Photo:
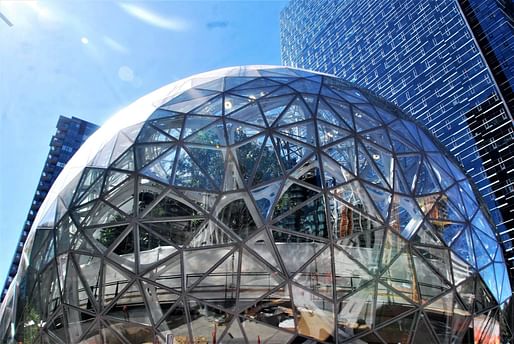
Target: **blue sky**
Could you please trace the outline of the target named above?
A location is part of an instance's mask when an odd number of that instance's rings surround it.
[[[59,115],[76,116],[101,125],[111,114],[152,90],[178,79],[201,72],[227,66],[251,64],[280,64],[279,27],[279,14],[286,1],[130,1],[125,2],[103,1],[38,1],[2,0],[0,4],[0,12],[6,20],[0,18],[0,232],[0,284],[4,281],[48,151],[48,145]]]

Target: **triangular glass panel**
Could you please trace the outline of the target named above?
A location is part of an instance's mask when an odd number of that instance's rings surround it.
[[[172,147],[172,143],[158,143],[154,144],[139,144],[135,146],[136,157],[137,167],[139,169],[147,165],[158,157]]]
[[[298,271],[306,261],[309,261],[317,252],[321,251],[325,244],[315,239],[296,235],[292,233],[281,232],[273,230],[272,232],[274,241],[281,257],[284,265],[288,273],[291,275]],[[302,257],[302,259],[296,259],[293,257]]]
[[[135,169],[134,156],[134,152],[133,148],[130,148],[117,159],[112,165],[113,168],[130,171],[132,171]]]
[[[353,104],[352,107],[354,118],[356,130],[359,132],[375,129],[381,125],[382,124],[378,121],[374,119],[365,112],[360,109]]]
[[[413,335],[414,332],[412,331],[414,324],[415,326],[416,313],[412,313],[395,321],[391,324],[376,330],[376,333],[387,343],[409,343],[409,337]],[[378,313],[377,318],[378,320]]]
[[[214,117],[206,117],[202,116],[188,115],[186,118],[182,134],[182,138],[187,138],[193,134],[197,133],[201,129],[205,128],[214,122],[217,119]]]
[[[291,87],[300,93],[307,93],[318,94],[320,90],[321,84],[322,83],[318,82],[308,79],[300,78],[288,84],[289,87]]]
[[[320,143],[323,146],[330,144],[334,142],[345,138],[351,136],[351,132],[346,130],[339,127],[334,126],[327,124],[322,123],[324,122],[318,122],[317,126]]]
[[[389,225],[397,232],[407,239],[411,238],[413,234],[417,231],[424,219],[424,215],[419,208],[417,203],[413,198],[396,194],[393,197],[389,221]]]
[[[364,142],[363,145],[367,151],[369,155],[366,155],[367,160],[372,163],[373,167],[377,170],[381,178],[382,178],[387,182],[386,186],[393,187],[394,167],[395,163],[392,155],[388,151],[379,149],[379,148],[371,144]],[[361,170],[358,172],[362,174]],[[359,166],[363,166],[360,163]],[[371,160],[368,158],[371,157]]]
[[[471,278],[460,284],[456,289],[457,295],[459,296],[463,303],[466,309],[470,311],[471,312],[473,312],[474,308],[474,301],[476,296],[475,293],[475,278]],[[456,300],[457,302],[457,297]]]
[[[432,222],[433,227],[436,231],[442,238],[447,245],[451,245],[464,229],[465,225],[461,223],[454,223],[447,221],[444,223],[442,223],[435,221]]]
[[[148,121],[143,127],[137,137],[136,142],[139,143],[156,143],[171,142],[173,141],[172,137],[156,127],[152,126]]]
[[[192,239],[187,246],[190,247],[205,247],[221,245],[229,244],[235,241],[229,236],[225,230],[212,221],[205,221]]]
[[[238,283],[238,271],[240,263],[240,256],[238,252],[233,252],[223,257],[219,257],[221,259],[212,264],[207,264],[210,268],[204,272],[196,274],[189,272],[188,279],[188,295],[197,299],[210,303],[215,306],[225,310],[235,310],[238,293],[237,285]],[[216,254],[216,259],[219,258]]]
[[[412,264],[411,257],[408,251],[402,251],[398,257],[393,262],[382,275],[380,279],[383,283],[393,288],[409,299],[419,303],[419,297],[416,286],[416,279],[414,276],[414,268]]]
[[[444,278],[451,283],[452,277],[450,266],[450,255],[448,249],[444,248],[437,248],[426,246],[416,246],[416,249],[419,254],[419,256],[424,258],[424,260]],[[416,257],[415,259],[415,265],[416,263]]]
[[[240,121],[246,123],[255,125],[263,127],[266,126],[261,110],[257,102],[254,102],[249,105],[231,113],[229,118]]]
[[[276,145],[278,149],[278,154],[281,161],[286,171],[293,169],[304,162],[306,158],[310,156],[313,152],[313,150],[304,145],[298,144],[292,141],[283,139],[283,138],[276,136],[274,138]],[[268,145],[272,142],[268,141]]]
[[[181,116],[177,116],[170,118],[165,118],[152,121],[150,123],[154,126],[168,135],[178,140],[181,135],[181,130],[183,125],[184,119],[184,115],[179,115]]]
[[[427,155],[431,165],[434,172],[434,175],[439,183],[443,189],[445,189],[455,182],[454,177],[448,172],[448,168],[441,155],[439,154],[428,153]],[[441,165],[444,163],[444,167]]]
[[[316,293],[331,299],[333,294],[332,262],[330,248],[327,247],[309,263],[294,275],[293,280],[300,285],[313,291]],[[348,259],[343,255],[339,255],[339,258]],[[350,292],[352,291],[346,291],[346,294]]]
[[[364,286],[356,292],[346,297],[339,301],[339,312],[337,318],[337,322],[340,330],[346,331],[357,328],[361,329],[363,332],[372,328],[375,322],[374,311],[374,304],[376,296],[376,282],[372,282]]]
[[[418,203],[428,218],[430,218],[432,223],[441,226],[443,226],[452,222],[463,222],[464,220],[461,214],[455,208],[452,203],[448,201],[448,199],[444,193],[440,198],[436,193],[432,195],[423,196],[417,198]]]
[[[83,312],[71,307],[65,307],[64,312],[66,317],[68,337],[71,343],[79,343],[81,338],[83,334],[87,332],[91,325],[95,321],[95,317],[91,314]]]
[[[246,125],[239,122],[233,121],[227,121],[226,124],[227,132],[228,136],[229,144],[236,144],[240,142],[246,141],[262,132],[262,128],[255,127],[250,125]]]
[[[400,166],[401,172],[405,179],[406,184],[410,187],[410,191],[414,191],[415,186],[418,178],[418,170],[420,166],[421,162],[421,156],[417,155],[406,155],[402,156],[397,156],[396,160],[399,166]]]
[[[122,290],[120,290],[118,295],[112,296],[117,298],[110,306],[106,312],[105,315],[116,319],[138,323],[146,325],[151,325],[151,322],[149,318],[149,312],[145,305],[143,297],[137,282],[133,282],[127,286]]]
[[[161,106],[160,108],[165,110],[186,113],[198,107],[203,103],[207,102],[215,96],[218,92],[213,91],[196,89],[192,88],[178,96],[173,98],[168,102]]]
[[[431,267],[426,263],[424,259],[418,256],[413,256],[414,264],[416,272],[416,279],[417,281],[421,299],[420,301],[427,302],[431,299],[439,295],[449,289],[450,287],[439,275],[435,273]],[[449,271],[449,265],[448,268]]]
[[[217,216],[220,221],[230,228],[240,237],[244,239],[253,234],[257,229],[257,225],[254,219],[261,219],[253,205],[249,207],[251,203],[249,200],[237,199],[227,204],[223,205]]]
[[[391,153],[393,148],[392,147],[387,130],[382,128],[378,128],[378,129],[365,132],[360,134],[362,141],[365,145],[368,143],[372,145],[377,145],[381,147],[386,149],[388,153]]]
[[[90,200],[94,199],[98,197],[101,189],[101,185],[95,187],[98,183],[102,183],[104,175],[105,170],[96,168],[86,168],[83,173],[79,183],[76,189],[74,199],[74,203],[78,203],[81,199],[80,205],[86,203]],[[96,194],[96,197],[86,197],[86,200],[81,200],[85,197],[82,197],[87,193]]]
[[[89,234],[90,239],[91,238],[95,240],[93,242],[98,249],[104,252],[123,234],[127,231],[131,231],[126,224],[123,225],[115,225],[85,230],[83,231]]]
[[[252,184],[256,185],[269,180],[277,178],[283,175],[283,172],[279,161],[276,154],[274,146],[271,139],[269,137],[265,142],[261,154],[255,173]],[[291,154],[298,154],[297,150],[292,149],[293,153]],[[297,157],[294,155],[293,159]]]
[[[129,173],[112,170],[108,172],[107,173],[104,185],[104,192],[109,192],[120,185],[130,177]]]
[[[355,175],[357,172],[357,158],[354,139],[348,139],[331,146],[325,150],[328,155],[353,174]]]
[[[407,298],[393,291],[384,285],[379,282],[377,287],[375,324],[378,325],[393,318],[398,317],[406,313],[411,312],[415,308],[413,304],[409,302]]]
[[[231,283],[233,282],[233,289],[235,293],[239,254],[230,247],[221,247],[199,250],[183,251],[184,259],[184,279],[183,283],[189,288],[195,285],[202,279],[207,278],[215,282],[212,286],[219,285],[225,285],[226,277],[230,279]],[[222,289],[202,291],[203,292],[220,293],[224,294],[226,288],[220,288]],[[218,275],[209,272],[218,268],[225,273]],[[195,297],[200,298],[197,294]]]
[[[139,263],[141,267],[145,267],[167,258],[174,253],[178,250],[174,246],[170,245],[167,240],[165,240],[151,231],[145,230],[144,226],[139,226],[138,230],[139,240]]]
[[[343,130],[352,130],[353,127],[350,126],[340,118],[330,106],[328,106],[326,102],[322,99],[320,99],[317,110],[317,116],[318,120],[322,120],[327,122]],[[318,122],[318,126],[324,122]],[[349,107],[348,110],[349,112]]]
[[[354,130],[354,121],[352,113],[349,104],[345,102],[330,98],[323,98],[326,102],[335,113],[345,122],[346,126],[340,126],[343,127],[347,127]]]
[[[391,193],[383,189],[373,186],[375,185],[365,184],[366,189],[371,199],[374,203],[376,207],[381,215],[383,220],[387,221],[388,217],[389,209],[391,203],[392,197]]]
[[[213,184],[210,178],[200,168],[192,159],[188,153],[182,148],[181,149],[178,155],[176,167],[174,175],[173,185],[189,188],[214,190]]]
[[[195,133],[190,136],[185,140],[186,142],[195,143],[213,146],[218,147],[222,146],[226,146],[224,127],[223,122],[216,122],[203,129],[199,130]]]
[[[53,336],[53,338],[49,336],[51,338],[57,343],[66,343],[67,341],[66,329],[65,324],[67,325],[67,321],[63,314],[62,310],[58,310],[58,311],[54,313],[53,319],[49,321],[45,324],[46,329],[49,335]],[[30,343],[32,341],[26,341]],[[54,340],[57,339],[57,341]]]
[[[453,272],[454,284],[456,285],[460,283],[469,277],[473,274],[474,270],[469,264],[464,261],[457,255],[453,252],[450,252],[451,257],[452,261],[452,268]]]
[[[302,203],[315,196],[318,195],[318,192],[299,184],[293,183],[288,180],[281,191],[280,199],[274,207],[273,217],[275,218],[289,211]]]
[[[454,252],[456,253],[473,267],[476,267],[476,262],[472,242],[472,240],[469,228],[462,231],[458,238],[453,242],[451,246]]]
[[[109,250],[110,252],[107,256],[129,270],[134,270],[135,264],[135,254],[136,256],[135,247],[134,233],[132,229],[128,232],[125,232],[118,237],[114,244],[115,246]],[[119,237],[122,237],[121,241],[120,241]]]
[[[357,257],[350,256],[344,251],[334,247],[334,262],[335,274],[334,279],[335,281],[336,295],[338,299],[356,291],[368,281],[374,278],[358,264],[354,259],[356,259],[361,263],[366,265],[367,261],[361,260]],[[326,284],[331,279],[330,262],[329,257],[324,259],[326,262],[321,261],[324,265],[320,268],[327,270],[322,274],[315,275],[316,278],[321,277],[320,280]],[[328,254],[329,250],[323,252]],[[332,296],[328,294],[325,296],[332,297]],[[365,265],[369,268],[371,266]]]
[[[177,217],[192,217],[202,215],[190,206],[179,200],[180,197],[172,194],[168,194],[164,197],[156,197],[158,195],[146,194],[140,196],[141,200],[139,201],[146,203],[146,207],[140,209],[140,213],[146,218],[157,219]],[[157,201],[154,200],[157,198]]]
[[[416,330],[413,335],[413,339],[412,343],[415,344],[439,344],[439,342],[435,339],[430,326],[426,324],[425,316],[421,312],[420,316]]]
[[[306,119],[311,119],[311,115],[310,111],[306,105],[303,101],[301,97],[297,97],[287,108],[274,125],[275,126],[282,126],[287,125],[298,122],[308,120]]]
[[[419,195],[429,194],[442,191],[433,173],[425,158],[423,159],[423,163],[421,163],[420,168],[417,173],[416,182],[416,194]]]
[[[270,82],[270,84],[277,86],[265,86],[257,88],[243,85],[243,86],[230,90],[229,94],[238,96],[245,97],[253,101],[266,96],[276,90],[279,86],[277,84]]]
[[[180,194],[182,194],[185,200],[190,204],[194,204],[195,205],[206,213],[209,213],[213,209],[215,202],[219,199],[219,194],[204,191],[184,190],[180,190]]]
[[[429,222],[424,221],[420,228],[414,235],[410,240],[414,243],[418,243],[424,245],[429,245],[443,247],[444,245],[437,235],[435,233],[431,226]]]
[[[282,113],[288,104],[293,101],[293,96],[280,96],[278,97],[269,98],[265,99],[261,99],[258,101],[262,110],[268,126],[272,126],[275,121]]]
[[[434,331],[439,339],[440,343],[450,343],[452,334],[453,306],[453,298],[454,294],[450,292],[439,298],[428,305],[425,306],[424,309],[428,321],[431,325]]]
[[[86,279],[91,283],[93,283],[91,287],[84,285],[83,281],[73,262],[70,261],[68,265],[63,292],[63,302],[65,303],[89,312],[95,312],[96,306],[93,296],[96,287],[97,287],[94,276],[86,276]],[[99,265],[93,267],[94,263],[99,263],[98,259],[94,259],[89,264],[82,267],[85,273],[95,273],[97,282],[98,280],[98,273]],[[88,293],[92,293],[91,297]],[[96,273],[94,269],[97,269]]]
[[[255,236],[248,239],[245,244],[254,252],[264,261],[273,266],[277,271],[282,271],[279,261],[280,258],[277,255],[275,245],[269,238],[266,230],[265,230]]]
[[[474,307],[474,311],[478,313],[486,309],[488,309],[497,305],[492,295],[480,277],[477,277],[476,281],[475,302]]]
[[[173,304],[167,312],[163,319],[158,326],[157,330],[162,336],[167,337],[170,335],[174,338],[177,338],[183,341],[184,344],[190,341],[190,336],[188,322],[187,317],[188,308],[182,301],[178,301]],[[165,343],[165,341],[161,339],[158,343]]]
[[[265,138],[264,136],[261,136],[241,146],[237,147],[236,151],[237,155],[237,162],[242,176],[245,181],[249,180],[256,163],[260,155]]]
[[[181,256],[182,255],[178,254],[173,256],[166,261],[165,262],[161,262],[148,271],[144,276],[146,278],[150,280],[154,283],[176,291],[177,293],[181,293],[182,289],[182,281],[183,277],[181,267]]]
[[[202,105],[190,111],[190,113],[205,115],[216,116],[221,116],[223,112],[223,99],[222,95],[219,95],[211,99]]]
[[[205,226],[202,219],[195,219],[197,220],[183,221],[151,222],[143,223],[143,225],[159,235],[163,239],[168,242],[174,245],[181,246],[188,244],[202,224]]]
[[[302,204],[301,207],[295,210],[289,215],[285,216],[275,223],[276,226],[292,232],[300,233],[324,238],[328,238],[328,227],[325,214],[325,204],[323,196],[318,198],[312,199]]]
[[[375,218],[380,221],[382,221],[380,215],[376,209],[374,203],[369,196],[362,185],[357,180],[349,183],[341,185],[332,190],[331,192],[336,198],[333,199],[334,204],[329,209],[339,209],[346,212],[345,208],[349,208],[359,213]],[[343,200],[343,204],[339,204],[339,200]],[[332,198],[330,198],[331,202]]]
[[[304,101],[307,105],[311,113],[316,113],[317,103],[318,105],[318,99],[317,95],[302,94],[302,97]]]
[[[200,168],[204,171],[213,179],[215,184],[220,187],[223,185],[224,160],[222,152],[220,150],[204,148],[189,147],[189,153],[196,162]],[[180,166],[179,162],[177,165]]]
[[[476,259],[477,267],[479,269],[480,269],[491,262],[491,258],[489,256],[487,252],[482,244],[481,239],[472,231],[471,230],[471,234],[473,242],[473,246]]]
[[[243,249],[241,256],[241,266],[239,276],[240,280],[239,291],[239,300],[253,300],[258,299],[272,291],[275,288],[284,281],[283,277],[274,269],[263,260],[256,257],[248,251]]]
[[[249,87],[249,88],[262,86],[262,84],[264,80],[261,79],[257,79],[253,77],[240,77],[230,76],[224,78],[225,83],[224,88],[225,91],[230,90],[237,87],[238,88],[245,88]]]
[[[151,316],[154,324],[159,322],[162,318],[167,309],[173,307],[176,303],[180,296],[180,294],[171,291],[156,284],[152,283],[142,280],[140,280],[141,285],[144,296],[148,305],[148,309]]]
[[[315,141],[316,137],[314,124],[310,121],[305,122],[293,124],[294,125],[275,128],[278,132],[291,138],[310,145],[315,145]]]
[[[233,112],[251,103],[255,102],[256,98],[255,96],[254,99],[246,97],[242,97],[226,93],[224,99],[224,107],[225,115],[228,115]]]
[[[339,164],[332,160],[323,156],[322,157],[322,162],[324,173],[324,184],[327,188],[331,188],[349,182],[356,177],[349,171],[345,169]]]
[[[105,202],[98,202],[93,210],[89,214],[86,218],[83,223],[84,226],[100,225],[113,224],[125,221],[125,216],[111,206]]]
[[[378,230],[366,230],[361,232],[357,232],[344,237],[336,243],[346,251],[350,257],[359,262],[369,271],[369,274],[376,274],[379,270],[379,260],[381,255],[384,239],[384,232],[383,228]],[[357,269],[357,264],[354,263],[353,265],[348,265],[353,269]],[[334,257],[337,257],[336,252]],[[336,271],[338,268],[336,265]]]
[[[251,189],[251,193],[255,201],[255,203],[262,217],[263,222],[270,216],[272,207],[274,204],[279,192],[282,182],[282,181],[272,182],[272,183],[255,188]]]
[[[380,264],[380,268],[383,269],[390,265],[403,251],[407,243],[399,236],[390,230],[386,230],[385,233],[383,245],[383,249],[382,256]]]

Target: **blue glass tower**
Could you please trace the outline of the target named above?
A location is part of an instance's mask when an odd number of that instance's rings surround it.
[[[68,161],[87,139],[98,127],[97,125],[75,117],[67,118],[69,117],[60,116],[56,126],[57,129],[50,142],[50,149],[28,214],[22,230],[18,244],[15,251],[2,292],[2,301],[10,284],[18,269],[22,251],[30,229],[39,209],[52,185]]]
[[[282,58],[285,65],[331,73],[356,82],[371,89],[400,106],[423,123],[452,152],[475,182],[488,206],[504,246],[511,268],[514,258],[513,246],[514,234],[514,132],[512,114],[514,110],[514,61],[513,2],[509,0],[469,0],[447,1],[424,0],[362,1],[323,1],[299,0],[290,2],[281,14]]]

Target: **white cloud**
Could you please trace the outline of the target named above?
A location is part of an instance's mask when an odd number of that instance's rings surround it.
[[[107,36],[103,36],[102,39],[105,45],[106,45],[111,49],[117,52],[125,54],[128,53],[128,49],[123,45],[117,41]]]
[[[183,31],[187,29],[188,25],[186,21],[180,19],[174,18],[164,17],[151,11],[135,5],[131,4],[125,4],[121,3],[119,5],[124,11],[133,16],[146,23],[157,27],[174,31]]]

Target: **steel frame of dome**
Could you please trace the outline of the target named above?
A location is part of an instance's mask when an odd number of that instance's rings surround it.
[[[38,214],[28,238],[19,271],[1,307],[0,335],[5,343],[163,343],[173,335],[175,342],[268,343],[355,342],[370,343],[443,343],[511,337],[504,311],[512,293],[503,256],[486,211],[468,178],[429,133],[394,106],[355,85],[327,75],[283,67],[253,66],[222,69],[178,81],[150,94],[120,112],[88,140],[59,177]]]

